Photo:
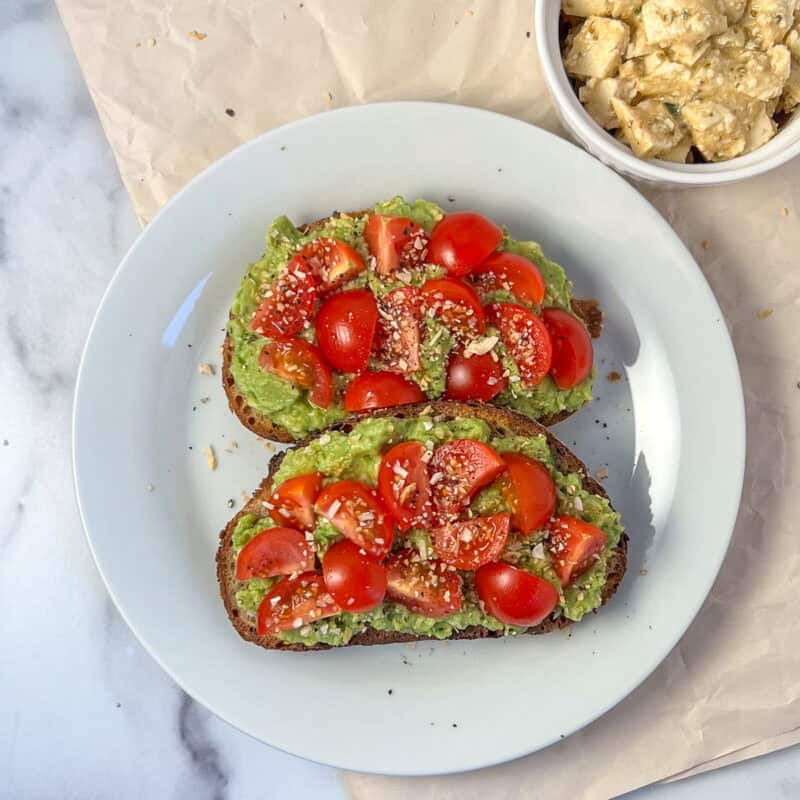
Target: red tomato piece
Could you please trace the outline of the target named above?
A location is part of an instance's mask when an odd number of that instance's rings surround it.
[[[488,613],[508,625],[523,626],[534,626],[543,621],[554,609],[558,601],[558,590],[549,582],[526,571],[502,562],[496,562],[482,566],[476,573],[476,586],[479,597]]]
[[[262,369],[277,374],[297,388],[310,390],[310,401],[321,408],[328,408],[333,398],[333,386],[331,372],[318,349],[304,340],[295,338],[286,341],[280,340],[267,343],[262,350],[259,357],[259,364]]]
[[[386,592],[387,584],[386,569],[374,557],[348,539],[342,539],[331,545],[326,552],[322,562],[323,574],[326,587],[342,610],[353,613],[364,612],[374,609],[382,603]]]
[[[469,520],[455,522],[431,530],[433,543],[437,554],[442,561],[461,570],[475,570],[483,565],[496,560],[504,549],[509,534],[511,515],[506,512],[492,515],[482,516]]]
[[[417,384],[395,373],[385,371],[383,372],[365,372],[351,381],[346,390],[344,397],[344,405],[346,410],[350,412],[390,407],[424,401],[426,397]]]
[[[588,377],[591,372],[593,360],[593,348],[590,336],[586,328],[577,317],[560,308],[547,308],[542,310],[542,319],[550,335],[553,353],[550,371],[556,384],[562,389],[572,388]]]
[[[316,317],[316,330],[318,346],[327,362],[336,369],[342,372],[354,373],[363,371],[366,367],[370,355],[378,317],[378,309],[374,295],[367,289],[358,289],[332,295],[323,302]]]
[[[504,290],[510,292],[520,301],[534,305],[542,305],[545,293],[545,283],[541,272],[533,262],[518,254],[506,252],[496,252],[473,270],[472,277],[480,288],[486,291]]]
[[[557,497],[555,485],[548,469],[540,462],[521,454],[510,452],[501,455],[508,468],[502,482],[503,494],[513,510],[513,526],[524,534],[538,530],[549,520],[555,509]]]
[[[406,607],[414,613],[433,618],[443,617],[459,611],[462,605],[462,581],[455,569],[436,559],[422,560],[415,550],[402,550],[392,554],[386,562],[387,584],[387,595],[389,599]]]
[[[419,267],[423,264],[428,253],[428,237],[424,230],[410,218],[372,214],[367,220],[364,230],[364,234],[370,253],[376,258],[376,269],[379,275],[387,275],[398,269]]]
[[[341,610],[325,586],[321,573],[309,571],[296,576],[282,579],[264,598],[259,607],[257,615],[257,628],[259,635],[268,635],[290,630],[295,630],[320,619],[338,614]]]
[[[374,343],[373,351],[386,370],[403,374],[413,373],[420,368],[420,337],[421,305],[419,291],[416,287],[410,286],[392,290],[378,300],[378,321]]]
[[[606,544],[607,536],[600,528],[573,517],[561,516],[553,519],[548,526],[549,534],[549,550],[553,558],[554,568],[564,587],[589,569],[596,561]]]
[[[359,481],[351,480],[342,480],[325,487],[320,494],[315,504],[315,510],[331,522],[334,528],[356,544],[378,558],[384,558],[391,549],[394,534],[391,522],[376,494],[372,489]]]
[[[445,267],[451,276],[462,276],[467,274],[487,258],[501,242],[503,237],[502,229],[494,223],[476,212],[458,212],[447,215],[437,224],[432,233],[429,248],[429,262]]]
[[[286,527],[277,527],[260,532],[243,547],[237,558],[236,575],[237,580],[244,581],[253,578],[264,578],[312,570],[315,562],[315,555],[304,534],[298,530]]]
[[[538,385],[550,369],[553,352],[549,333],[543,322],[534,313],[519,305],[507,303],[495,303],[486,306],[487,317],[497,327],[504,342],[516,364],[523,382],[530,386]]]
[[[321,237],[310,242],[300,249],[294,257],[293,261],[298,261],[307,270],[318,279],[320,286],[320,292],[324,294],[334,290],[364,271],[365,265],[363,258],[354,248],[343,242],[333,238]]]
[[[395,445],[382,458],[378,475],[378,490],[380,498],[402,532],[412,527],[429,527],[432,516],[432,505],[427,466],[424,458],[426,450],[422,442],[408,441]]]
[[[422,301],[427,313],[437,316],[458,337],[463,339],[481,335],[485,330],[485,315],[480,300],[474,290],[462,281],[450,278],[428,280],[421,288]]]
[[[316,301],[318,282],[315,276],[295,257],[267,291],[267,295],[254,314],[250,329],[268,338],[289,338],[300,332],[304,327],[312,319]]]
[[[493,449],[484,443],[468,439],[457,439],[445,443],[437,447],[429,463],[430,479],[436,510],[445,520],[449,520],[468,504],[477,491],[492,482],[507,466]]]
[[[504,374],[504,368],[502,362],[488,353],[466,357],[463,353],[454,353],[449,359],[446,380],[445,398],[453,400],[477,400],[488,402],[498,395],[507,386],[508,381]]]
[[[280,484],[270,497],[269,504],[269,514],[278,525],[289,525],[305,531],[313,530],[315,523],[314,503],[319,493],[322,483],[322,473],[311,473],[291,478]]]

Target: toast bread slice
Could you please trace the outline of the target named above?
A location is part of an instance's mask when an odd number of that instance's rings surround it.
[[[222,351],[223,355],[221,374],[222,382],[230,408],[244,426],[259,436],[275,441],[289,443],[296,440],[287,429],[272,422],[269,417],[248,405],[247,401],[239,389],[231,371],[231,365],[233,354],[233,343],[229,333],[226,333]],[[584,321],[591,336],[596,339],[601,335],[603,323],[602,312],[596,300],[572,300],[572,311]],[[310,233],[323,227],[332,217],[328,217],[297,227],[303,233]],[[570,416],[573,412],[565,410],[540,421],[545,426],[553,425]],[[369,209],[361,211],[347,212],[347,216],[358,216],[370,213]],[[335,212],[334,217],[340,212]]]
[[[498,432],[527,436],[546,435],[558,470],[565,473],[575,472],[581,474],[584,490],[608,498],[603,488],[589,473],[585,465],[561,442],[539,423],[506,409],[487,404],[432,401],[381,410],[348,418],[328,429],[347,432],[362,419],[390,416],[412,418],[424,413],[451,419],[457,417],[472,417],[482,419]],[[267,514],[261,503],[272,495],[272,480],[284,457],[282,451],[271,459],[268,473],[252,497],[221,533],[216,559],[217,575],[222,599],[230,620],[242,638],[266,648],[299,651],[329,649],[327,644],[306,645],[285,642],[275,635],[258,635],[254,617],[241,612],[234,596],[241,586],[235,578],[236,556],[232,543],[233,532],[239,519],[247,513],[262,517]],[[608,561],[607,579],[601,596],[603,605],[613,596],[619,586],[627,566],[627,534],[623,535]],[[352,637],[348,645],[371,645],[418,641],[434,638],[398,632],[369,629]],[[502,631],[492,631],[480,626],[472,626],[453,634],[452,639],[496,638],[503,635]],[[556,619],[548,618],[538,625],[524,630],[529,634],[540,634],[567,627],[571,622],[562,616]],[[305,446],[324,432],[318,432],[297,443],[297,447]]]

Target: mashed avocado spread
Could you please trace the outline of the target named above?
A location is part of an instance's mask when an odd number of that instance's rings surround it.
[[[310,403],[308,391],[295,388],[282,378],[259,368],[258,357],[266,339],[250,330],[250,322],[261,301],[263,290],[275,280],[299,247],[319,237],[331,237],[350,244],[366,259],[369,255],[363,233],[368,214],[350,216],[342,213],[311,233],[301,233],[285,215],[275,220],[267,233],[265,254],[260,260],[250,265],[233,303],[228,328],[232,343],[231,372],[240,391],[249,405],[298,437],[327,426],[345,416],[340,390],[327,410]],[[591,400],[592,376],[569,390],[560,390],[549,376],[533,387],[524,386],[514,363],[506,351],[501,340],[495,348],[510,373],[509,386],[493,401],[536,419],[545,418],[565,410],[573,412]],[[446,365],[456,341],[437,320],[426,319],[421,338],[421,369],[411,376],[431,399],[439,398],[444,390]],[[570,309],[571,287],[562,267],[546,258],[537,243],[515,241],[506,234],[499,249],[525,256],[538,266],[546,283],[545,305]],[[398,197],[375,205],[374,213],[410,217],[429,233],[444,214],[436,204],[421,200],[409,203]],[[404,283],[393,277],[379,278],[371,270],[358,276],[343,288],[350,289],[368,286],[377,296],[402,285],[418,285],[443,274],[442,268],[431,265],[410,272]],[[509,301],[526,305],[507,292],[499,291],[486,294],[485,301]],[[338,376],[339,389],[347,383],[347,376]],[[313,327],[304,334],[314,342]],[[490,326],[485,334],[494,335],[498,332]]]
[[[558,611],[575,622],[600,605],[608,555],[618,543],[623,531],[619,518],[606,499],[583,490],[580,475],[559,473],[545,437],[498,436],[482,419],[464,418],[442,421],[424,415],[413,419],[383,418],[367,419],[355,425],[350,433],[330,432],[299,449],[288,451],[274,477],[275,488],[289,478],[312,472],[322,472],[327,482],[351,478],[375,486],[381,457],[394,443],[417,439],[432,448],[452,439],[468,438],[486,443],[499,452],[518,452],[540,461],[549,468],[557,488],[557,514],[575,516],[602,529],[607,535],[606,547],[597,563],[564,591],[553,569],[542,530],[522,539],[515,536],[506,547],[502,559],[552,582],[559,591]],[[375,610],[360,614],[344,613],[278,635],[286,641],[311,645],[318,643],[341,646],[368,626],[376,629],[428,635],[443,639],[473,624],[514,635],[520,631],[484,613],[479,606],[471,574],[464,571],[464,602],[461,611],[443,618],[434,619],[413,613],[401,605],[387,602]],[[254,615],[262,599],[279,579],[255,579],[242,583],[235,596],[243,612]],[[258,533],[276,525],[271,519],[249,514],[238,520],[232,539],[236,553]],[[483,490],[473,499],[472,510],[483,515],[510,510],[496,483]],[[433,552],[427,531],[413,530],[397,537],[395,547],[414,547],[424,556]],[[326,519],[319,518],[313,535],[319,557],[340,536]]]

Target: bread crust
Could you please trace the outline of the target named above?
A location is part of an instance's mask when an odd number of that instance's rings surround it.
[[[295,437],[285,428],[274,423],[264,414],[251,407],[237,385],[231,371],[231,365],[233,354],[233,344],[230,333],[226,333],[222,350],[223,357],[221,373],[222,384],[231,410],[245,427],[259,436],[276,442],[289,443],[295,441]],[[583,320],[591,336],[596,339],[602,334],[603,314],[596,300],[579,300],[573,299],[571,305],[573,312]],[[312,232],[325,226],[331,219],[341,215],[338,211],[329,217],[299,226],[299,230],[304,233]],[[543,425],[550,426],[567,418],[576,412],[566,410],[540,420]],[[347,212],[346,216],[360,216],[371,212],[368,209],[354,212]]]
[[[387,409],[351,417],[327,429],[347,432],[362,419],[391,416],[402,418],[412,418],[424,413],[451,419],[464,416],[482,419],[498,432],[532,437],[541,434],[546,436],[559,471],[566,473],[580,473],[585,491],[607,498],[605,490],[590,474],[585,465],[559,440],[542,425],[507,409],[480,403],[461,403],[442,401],[432,401]],[[238,521],[245,513],[261,517],[267,516],[261,502],[272,494],[272,480],[284,457],[282,451],[271,458],[268,473],[252,497],[220,533],[220,542],[216,557],[217,575],[222,599],[230,620],[242,638],[268,649],[303,651],[329,649],[331,645],[317,644],[310,646],[286,642],[276,636],[258,635],[254,618],[241,613],[234,597],[239,585],[235,578],[235,555],[232,543],[233,532]],[[602,596],[602,604],[606,603],[618,589],[627,566],[628,535],[624,533],[608,561],[607,579]],[[352,637],[348,645],[371,645],[428,640],[436,637],[369,629]],[[502,631],[491,631],[480,626],[472,626],[453,633],[452,639],[496,638],[503,635]],[[557,619],[548,619],[524,631],[528,634],[540,634],[567,627],[571,622],[562,616]],[[296,443],[297,447],[305,446],[324,433],[318,432]]]

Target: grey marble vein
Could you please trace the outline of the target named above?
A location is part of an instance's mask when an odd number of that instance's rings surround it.
[[[55,369],[43,369],[38,360],[33,357],[31,350],[30,337],[25,335],[19,321],[19,317],[15,312],[8,316],[6,328],[12,354],[16,360],[18,366],[33,384],[37,391],[46,395],[56,389],[70,388],[74,382],[74,376],[66,375]]]
[[[199,798],[204,797],[210,800],[225,800],[228,781],[227,771],[217,747],[209,737],[206,727],[208,713],[186,694],[182,693],[178,717],[178,728],[181,744],[190,758],[193,769],[193,776],[199,784],[199,791],[192,791],[192,796]]]
[[[6,510],[5,517],[0,528],[0,549],[8,546],[19,532],[21,528],[24,515],[26,511],[28,499],[33,486],[34,478],[32,473],[28,473],[24,479],[21,489],[14,499],[10,508]]]

